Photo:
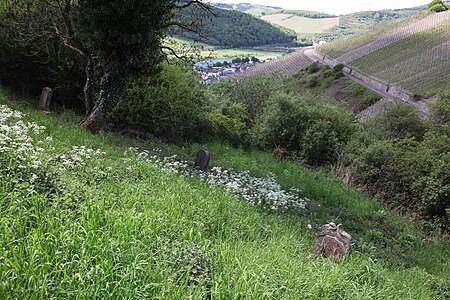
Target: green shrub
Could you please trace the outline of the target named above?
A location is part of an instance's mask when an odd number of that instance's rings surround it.
[[[306,81],[306,86],[310,88],[314,87],[318,84],[319,80],[318,81],[318,76],[314,75],[309,77],[308,78]]]
[[[334,74],[335,74],[334,70],[330,69],[326,69],[328,70],[324,70],[323,73],[323,77],[325,78],[329,78],[333,77],[334,79]]]
[[[284,89],[282,82],[274,76],[257,76],[237,81],[232,79],[225,79],[211,85],[211,92],[220,99],[227,99],[235,103],[239,103],[244,105],[248,111],[249,119],[253,124],[264,109],[270,97],[277,92]]]
[[[365,109],[371,106],[380,100],[382,98],[378,95],[372,94],[370,94],[363,100],[362,105],[362,109]]]
[[[354,84],[351,91],[351,95],[355,97],[362,95],[367,91],[367,89],[364,85],[357,83],[355,84]]]
[[[446,126],[434,127],[423,136],[423,140],[419,141],[414,137],[398,139],[377,139],[369,130],[353,136],[352,140],[345,147],[344,164],[351,165],[356,171],[356,177],[360,184],[368,188],[372,193],[377,194],[379,198],[393,207],[411,211],[424,218],[432,220],[445,227],[449,225],[449,217],[446,210],[450,207],[450,159],[450,127]],[[376,123],[369,126],[377,126]]]
[[[309,164],[317,166],[326,164],[335,161],[338,153],[337,151],[339,148],[336,133],[333,129],[332,122],[320,120],[306,130],[302,142],[302,156],[306,161]]]
[[[372,119],[373,125],[372,127],[375,133],[381,137],[393,139],[400,138],[413,137],[421,140],[427,129],[425,123],[418,114],[417,110],[411,105],[401,102],[393,102],[385,105],[383,113]]]
[[[428,5],[428,10],[432,12],[440,12],[445,11],[449,9],[449,6],[445,4],[440,0],[434,0],[429,4]]]
[[[352,115],[342,107],[330,104],[319,98],[309,95],[298,97],[282,93],[278,93],[270,98],[270,103],[258,120],[254,131],[256,140],[259,146],[263,148],[272,150],[276,146],[286,149],[290,154],[299,155],[303,158],[310,164],[319,165],[331,162],[335,159],[335,153],[339,153],[340,145],[346,143],[355,130],[355,124]],[[324,137],[322,141],[318,141],[313,140],[318,136]],[[318,151],[317,155],[312,152]]]
[[[448,93],[441,93],[438,100],[435,102],[430,104],[430,110],[432,114],[434,122],[440,125],[446,124],[450,124],[450,92],[446,92]]]
[[[130,85],[126,92],[123,99],[118,105],[113,114],[113,121],[119,128],[124,127],[130,127],[158,137],[166,141],[174,142],[178,142],[186,140],[197,140],[202,136],[201,131],[201,127],[203,123],[203,114],[207,109],[208,100],[204,89],[194,74],[175,66],[165,65],[164,70],[160,77],[145,77],[134,80]]]
[[[205,123],[208,129],[208,135],[217,140],[225,141],[229,142],[233,145],[237,146],[241,145],[246,147],[250,146],[250,140],[249,131],[247,126],[248,120],[248,114],[244,105],[233,103],[225,103],[205,113]]]
[[[313,63],[306,68],[307,73],[312,74],[318,71],[319,67],[319,66],[318,62],[315,62]]]
[[[340,64],[335,65],[333,68],[334,71],[339,72],[337,71],[342,71],[342,70],[345,66],[345,65],[340,63]]]
[[[335,71],[333,77],[335,80],[340,78],[344,76],[344,73],[341,71]]]

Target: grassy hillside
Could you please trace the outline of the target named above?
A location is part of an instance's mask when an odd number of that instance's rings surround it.
[[[450,12],[445,12],[429,15],[425,15],[389,25],[364,33],[335,41],[319,47],[318,51],[336,59],[383,81],[394,85],[398,85],[418,95],[429,97],[435,94],[439,89],[448,89],[450,80],[448,50],[450,34],[448,29],[450,25]]]
[[[190,24],[193,19],[203,18],[203,24],[200,35],[194,32],[186,31],[179,28],[172,28],[170,31],[171,34],[217,46],[234,47],[247,47],[274,44],[291,44],[295,38],[294,34],[285,29],[281,29],[272,25],[269,23],[244,13],[237,11],[214,8],[215,17],[203,12],[195,11],[183,11],[179,18],[185,23]]]
[[[291,90],[298,94],[312,93],[312,94],[325,96],[338,101],[345,103],[349,110],[356,114],[357,114],[379,101],[382,97],[373,91],[343,75],[342,71],[337,68],[332,68],[314,63],[299,72],[293,76],[287,79],[287,83]]]
[[[267,15],[262,17],[262,19],[275,24],[294,30],[298,34],[307,33],[321,33],[334,27],[339,25],[339,18],[310,18],[296,15],[294,14],[279,13]]]
[[[0,168],[0,225],[0,299],[76,298],[81,299],[151,298],[174,299],[184,298],[243,299],[387,299],[447,299],[450,293],[448,282],[450,271],[448,243],[434,236],[428,237],[407,220],[383,210],[376,200],[348,188],[344,184],[321,173],[308,170],[293,162],[273,160],[271,154],[244,151],[220,144],[172,146],[150,141],[140,142],[110,135],[103,137],[91,135],[78,129],[73,115],[68,112],[46,116],[29,108],[29,105],[13,103],[2,91],[0,97],[1,147]],[[212,165],[240,171],[248,170],[257,182],[272,182],[266,189],[281,185],[278,195],[284,195],[289,190],[307,204],[307,208],[274,210],[251,205],[218,186],[212,186],[199,177],[180,173],[183,165],[174,158],[157,158],[177,153],[180,158],[192,160],[196,150],[206,148],[212,152]],[[318,226],[329,221],[342,222],[355,239],[354,252],[344,263],[334,263],[326,259],[311,259],[310,250]],[[223,176],[224,180],[239,186],[240,179]]]

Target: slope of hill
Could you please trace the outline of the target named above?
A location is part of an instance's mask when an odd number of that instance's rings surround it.
[[[249,47],[273,44],[291,44],[295,38],[294,34],[276,27],[265,21],[256,18],[248,14],[236,11],[214,8],[215,17],[198,11],[184,11],[179,18],[185,23],[189,23],[198,17],[203,18],[204,25],[201,31],[201,35],[194,32],[186,31],[179,28],[171,28],[170,34],[206,43],[217,46],[232,47]]]
[[[314,62],[312,60],[303,54],[303,51],[298,51],[293,53],[283,56],[282,57],[259,65],[255,67],[249,69],[245,72],[240,74],[239,76],[249,77],[261,75],[275,75],[283,77],[288,77],[293,75],[297,73],[308,66]]]
[[[339,25],[339,18],[313,18],[300,16],[293,14],[279,13],[267,15],[262,17],[262,19],[271,23],[288,28],[294,30],[298,34],[307,33],[321,33],[334,27]]]
[[[228,9],[241,11],[293,30],[297,33],[298,39],[304,42],[310,42],[320,40],[330,41],[337,38],[353,34],[398,20],[413,16],[420,12],[425,7],[417,7],[405,9],[398,9],[374,11],[368,11],[352,13],[345,15],[337,16],[319,12],[299,10],[288,10],[275,7],[269,7],[242,3],[240,4],[215,4],[216,6]]]
[[[441,88],[449,88],[450,74],[449,46],[450,40],[450,11],[413,18],[373,30],[368,32],[334,41],[319,47],[318,51],[334,59],[339,62],[347,64],[381,81],[407,89],[414,94],[429,97],[433,95]]]
[[[248,152],[221,144],[171,146],[158,144],[162,152],[175,151],[191,160],[197,149],[208,148],[213,155],[212,165],[238,170],[240,176],[235,177],[224,174],[218,179],[231,181],[227,189],[212,184],[198,176],[182,175],[183,163],[172,156],[162,160],[161,151],[156,151],[152,141],[142,143],[118,136],[95,136],[79,130],[74,120],[72,125],[63,122],[70,116],[46,115],[11,102],[0,89],[0,134],[9,139],[1,139],[0,174],[0,238],[0,299],[7,299],[188,299],[305,299],[337,299],[448,299],[449,245],[438,236],[430,240],[407,219],[387,211],[374,199],[344,186],[342,182],[302,167],[297,162],[274,161],[270,153]],[[356,241],[352,253],[342,264],[321,258],[313,259],[310,252],[318,226],[330,221],[343,222]],[[308,208],[274,212],[250,203],[232,193],[249,176],[253,180],[249,186],[260,185],[253,193],[279,188],[270,197],[279,201],[287,188],[294,188],[304,200],[308,196]],[[136,145],[149,148],[137,150]]]

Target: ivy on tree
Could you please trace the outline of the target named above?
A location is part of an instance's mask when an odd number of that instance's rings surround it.
[[[111,1],[97,0],[79,0],[74,18],[77,29],[80,35],[90,46],[97,57],[103,70],[103,74],[100,84],[100,93],[96,105],[93,110],[80,124],[81,128],[86,129],[94,133],[98,132],[104,126],[107,115],[115,106],[125,90],[128,79],[133,76],[144,73],[159,73],[159,64],[164,57],[162,42],[166,29],[170,26],[176,26],[195,31],[198,24],[194,21],[188,24],[183,24],[172,20],[178,9],[186,9],[192,6],[196,6],[209,11],[209,7],[200,1],[162,0],[143,1],[139,0],[115,0]]]

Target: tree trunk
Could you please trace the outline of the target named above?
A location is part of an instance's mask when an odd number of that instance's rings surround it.
[[[107,116],[115,106],[123,94],[125,90],[127,80],[125,74],[121,69],[119,63],[106,63],[104,69],[104,74],[101,81],[101,87],[99,100],[97,105],[92,109],[91,113],[82,120],[80,124],[80,128],[87,130],[95,134],[99,132],[106,124]]]
[[[91,55],[87,53],[86,58],[86,65],[85,69],[86,75],[86,81],[84,89],[84,97],[86,112],[86,116],[90,115],[94,107],[93,94],[93,86],[94,82],[93,69],[93,60]]]

